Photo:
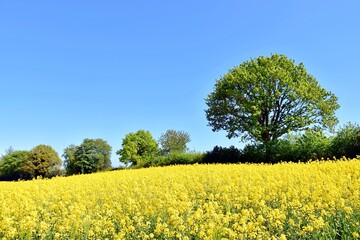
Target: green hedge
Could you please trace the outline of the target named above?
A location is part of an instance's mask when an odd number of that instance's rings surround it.
[[[186,153],[174,152],[164,156],[158,156],[147,165],[152,166],[164,166],[182,164],[188,164],[201,163],[204,156],[204,154],[202,153]]]

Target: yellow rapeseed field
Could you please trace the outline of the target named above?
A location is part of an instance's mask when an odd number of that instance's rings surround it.
[[[0,182],[0,239],[303,239],[359,239],[360,229],[360,159],[349,160],[302,163],[286,163],[271,165],[240,164],[236,165],[192,165],[117,171],[50,179],[16,182]]]

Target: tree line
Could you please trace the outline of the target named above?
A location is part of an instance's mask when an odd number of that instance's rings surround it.
[[[268,163],[291,162],[305,162],[313,160],[338,160],[344,157],[349,158],[360,158],[360,126],[355,123],[348,123],[338,129],[335,133],[330,135],[320,131],[308,130],[300,134],[286,134],[283,138],[279,139],[270,148],[271,156],[267,156],[266,151],[269,151],[264,144],[256,144],[254,143],[245,145],[242,149],[235,148],[234,146],[226,147],[215,146],[212,150],[205,153],[202,163]]]
[[[305,162],[311,160],[331,160],[346,157],[351,158],[360,157],[360,126],[355,123],[348,123],[337,130],[335,134],[330,135],[320,131],[308,130],[300,134],[289,133],[272,145],[270,160],[266,154],[267,148],[262,144],[251,143],[240,149],[233,146],[227,147],[216,146],[211,150],[204,152],[190,152],[187,146],[191,139],[189,134],[183,131],[168,130],[156,141],[149,131],[141,130],[126,135],[122,143],[122,148],[116,152],[125,168],[138,168],[156,166],[164,166],[178,164],[242,163],[265,163],[292,162]],[[90,139],[86,138],[79,146],[71,145],[63,150],[63,162],[56,151],[50,146],[40,144],[29,151],[8,149],[0,161],[0,180],[27,180],[40,177],[47,178],[62,175],[84,174],[96,172],[112,170],[111,161],[111,146],[103,139]],[[60,169],[63,164],[64,169]]]
[[[207,107],[205,114],[209,125],[213,131],[227,131],[227,138],[237,138],[248,143],[243,149],[215,147],[212,151],[204,153],[192,153],[187,151],[186,145],[190,140],[190,136],[186,132],[171,130],[162,135],[158,141],[153,138],[150,132],[143,130],[127,134],[123,140],[122,147],[116,152],[119,156],[119,160],[128,167],[139,167],[160,166],[172,164],[230,162],[238,162],[275,163],[281,161],[306,161],[310,159],[325,159],[338,158],[342,156],[355,157],[360,153],[360,132],[358,124],[348,124],[340,129],[334,136],[334,129],[338,122],[335,112],[340,107],[336,96],[331,92],[321,87],[316,78],[307,72],[303,63],[297,64],[292,60],[281,54],[273,54],[268,57],[261,56],[244,62],[230,70],[216,81],[214,89],[205,100]],[[0,172],[3,177],[9,175],[13,178],[51,177],[58,172],[62,162],[50,146],[40,145],[29,151],[11,151],[0,160]],[[103,139],[85,139],[79,146],[71,145],[64,150],[64,166],[67,175],[93,172],[106,170],[111,168],[111,147]],[[328,135],[323,133],[329,131]]]
[[[71,145],[64,149],[63,158],[63,162],[56,151],[50,146],[41,144],[35,147],[29,151],[8,149],[5,155],[0,158],[0,180],[19,180],[17,179],[27,180],[40,177],[43,178],[49,178],[60,175],[86,174],[101,171],[111,170],[111,154],[112,148],[104,139],[91,139],[87,138],[79,145]],[[151,166],[150,162],[155,162],[163,157],[175,154],[185,154],[187,150],[187,145],[190,141],[190,135],[183,131],[169,130],[162,134],[158,141],[154,139],[149,131],[140,130],[135,133],[128,133],[123,140],[122,149],[118,150],[119,160],[128,167],[140,167]],[[60,169],[63,165],[64,169]]]

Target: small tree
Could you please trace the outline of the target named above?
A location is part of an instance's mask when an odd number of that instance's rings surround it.
[[[64,150],[65,163],[65,167],[67,171],[67,174],[86,173],[90,173],[105,170],[111,168],[111,146],[105,141],[101,139],[84,139],[81,145],[77,146],[71,145]]]
[[[191,142],[190,135],[184,131],[168,130],[167,129],[166,133],[162,134],[159,139],[158,142],[160,143],[161,149],[160,148],[161,155],[167,155],[174,152],[178,152],[182,153],[186,152],[187,148],[187,143]]]
[[[40,176],[43,177],[52,177],[59,173],[62,162],[58,154],[52,147],[45,145],[39,145],[30,150],[28,157],[29,155],[29,160],[31,164],[28,165],[27,168],[29,170],[33,169],[34,173],[34,177]]]
[[[64,164],[65,170],[67,175],[72,175],[80,172],[82,171],[79,171],[77,166],[75,164],[75,158],[74,154],[76,149],[76,146],[74,145],[70,145],[70,146],[64,149],[64,152],[62,156],[64,159],[63,166]]]
[[[3,180],[12,180],[25,179],[23,180],[31,179],[33,175],[33,168],[29,169],[26,167],[30,165],[28,157],[28,151],[18,151],[10,150],[12,151],[7,151],[7,153],[0,161],[0,174]]]
[[[144,165],[148,162],[155,158],[158,152],[158,145],[157,143],[149,131],[140,130],[135,133],[131,133],[127,134],[123,140],[122,145],[122,149],[118,150],[116,154],[120,155],[119,161],[125,164],[130,164],[134,166],[139,165]]]
[[[244,140],[252,140],[258,143],[264,143],[266,150],[266,158],[269,162],[272,146],[278,138],[291,131],[300,131],[312,128],[332,128],[337,122],[335,111],[339,106],[335,95],[321,87],[315,78],[307,72],[303,64],[296,65],[293,61],[282,55],[275,54],[270,57],[260,57],[247,61],[232,69],[216,82],[214,91],[207,96],[206,103],[208,107],[205,112],[210,125],[214,131],[226,130],[228,138],[240,137]]]

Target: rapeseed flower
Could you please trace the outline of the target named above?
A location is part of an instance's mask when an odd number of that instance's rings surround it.
[[[97,173],[95,174],[17,182],[0,182],[0,239],[182,239],[302,239],[336,238],[340,233],[348,238],[359,239],[360,225],[360,159],[338,161],[316,161],[309,163],[284,163],[272,165],[260,164],[178,166]]]

